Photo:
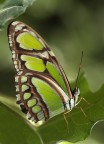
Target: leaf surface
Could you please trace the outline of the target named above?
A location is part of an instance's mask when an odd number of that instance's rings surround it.
[[[83,75],[80,78],[79,83],[79,87],[81,92],[79,100],[81,101],[79,103],[72,111],[65,115],[63,114],[61,114],[55,117],[50,120],[45,124],[42,126],[38,128],[38,130],[45,144],[53,144],[57,141],[62,140],[66,140],[71,142],[75,142],[83,140],[90,135],[91,129],[94,124],[101,120],[104,120],[104,84],[97,92],[93,93],[92,93],[87,82],[87,81]]]
[[[32,3],[36,0],[1,0],[0,3],[0,27],[1,29],[3,25],[8,21],[19,16],[19,15],[23,14],[28,6],[32,5]]]
[[[12,141],[12,137],[7,135],[11,130],[13,135],[15,132],[15,139],[17,136],[17,130],[15,127],[17,124],[18,126],[18,139],[22,139],[23,137],[23,141],[20,141],[19,144],[20,144],[24,143],[27,139],[27,134],[32,133],[33,138],[32,139],[33,141],[37,140],[37,144],[43,144],[41,143],[48,144],[54,144],[61,140],[63,140],[71,142],[75,142],[83,140],[90,135],[91,130],[93,125],[97,122],[101,120],[104,120],[104,85],[96,92],[92,93],[90,89],[86,79],[82,74],[79,80],[79,86],[81,93],[79,100],[80,101],[79,103],[73,110],[66,114],[63,114],[63,113],[54,117],[40,127],[36,128],[31,124],[27,125],[25,125],[26,120],[23,117],[21,113],[18,109],[9,102],[8,101],[9,97],[5,99],[5,98],[2,97],[1,100],[2,103],[5,103],[5,105],[9,106],[10,104],[10,108],[8,107],[8,108],[2,105],[1,106],[2,109],[0,109],[1,110],[0,115],[2,118],[1,120],[0,118],[0,125],[2,122],[2,129],[8,129],[8,131],[3,131],[5,136],[6,133],[7,139],[8,139]],[[22,130],[22,132],[26,129],[27,127],[27,131],[25,136],[20,134],[21,133],[19,130]],[[6,124],[4,124],[8,121],[13,129],[8,128]],[[4,139],[3,135],[1,140],[4,140],[5,142],[5,137]],[[2,141],[3,144],[7,144],[6,143]],[[21,114],[18,115],[17,112]],[[11,114],[11,110],[12,108],[12,113]],[[32,142],[28,143],[31,144],[32,144]],[[13,109],[14,110],[16,111],[13,112]],[[37,135],[39,136],[37,139]],[[41,140],[40,142],[40,138],[41,136]],[[34,131],[31,130],[35,129],[34,130]],[[14,117],[15,115],[15,119]]]
[[[30,128],[25,120],[25,119],[15,112],[8,107],[3,104],[0,101],[0,144],[24,144],[22,143],[29,144],[36,144],[34,143],[38,144],[42,144],[42,141],[40,137],[36,131]]]

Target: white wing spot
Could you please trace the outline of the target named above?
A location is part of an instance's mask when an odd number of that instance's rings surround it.
[[[18,65],[15,65],[15,68],[18,69]]]
[[[16,92],[20,91],[19,90],[19,85],[16,85]]]
[[[18,82],[19,76],[15,76],[15,82]]]
[[[13,49],[12,54],[15,54],[15,51]]]
[[[13,44],[12,39],[10,34],[9,37],[9,43],[11,47]]]
[[[20,30],[24,27],[24,24],[20,24],[15,27],[15,32],[19,31]]]
[[[14,22],[12,22],[13,27],[14,26],[18,24],[20,22],[16,21]]]
[[[17,65],[17,61],[14,61],[14,64]]]
[[[42,56],[43,58],[47,58],[48,60],[49,56],[47,51],[46,51],[41,54],[39,55]]]
[[[28,111],[27,116],[28,119],[31,118],[31,115]]]
[[[17,101],[20,101],[21,100],[20,95],[21,94],[17,94],[16,97],[17,97]]]
[[[12,57],[14,60],[16,55],[14,54],[13,54]]]
[[[23,31],[29,32],[28,29],[23,29]]]

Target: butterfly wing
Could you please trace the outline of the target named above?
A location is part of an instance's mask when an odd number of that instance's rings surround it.
[[[54,81],[47,77],[39,74],[38,73],[34,73],[33,75],[27,72],[25,75],[25,73],[22,75],[17,75],[15,78],[17,95],[17,103],[20,105],[23,112],[26,113],[28,118],[35,121],[35,122],[40,121],[40,120],[45,121],[50,118],[56,115],[65,111],[65,108],[68,103],[65,106],[65,101],[69,101],[68,97],[67,96],[64,92]]]
[[[16,80],[16,86],[18,95],[17,96],[17,104],[18,102],[21,106],[22,110],[23,111],[29,115],[31,118],[33,114],[32,107],[33,109],[36,105],[37,102],[39,104],[36,106],[40,106],[41,110],[40,111],[44,113],[44,116],[45,120],[49,118],[50,117],[50,113],[57,111],[58,111],[58,109],[62,108],[62,112],[63,110],[64,104],[68,102],[72,96],[72,95],[68,81],[68,80],[61,66],[57,60],[55,56],[44,40],[39,36],[39,34],[24,23],[15,21],[17,22],[12,22],[9,27],[9,42],[12,53],[12,56],[15,67],[17,72]],[[62,107],[61,105],[55,109],[53,111],[49,112],[50,107],[52,107],[51,105],[57,106],[58,104],[62,104]],[[39,120],[36,113],[34,118],[37,122]],[[28,102],[34,104],[30,107],[28,106]],[[48,101],[50,104],[49,105],[49,110],[47,106]],[[49,98],[47,102],[47,100],[46,99],[50,96],[54,98]],[[54,100],[54,102],[49,102],[49,100]],[[28,98],[25,100],[26,95]],[[33,84],[33,81],[37,81],[35,82]],[[57,98],[57,100],[54,99]]]

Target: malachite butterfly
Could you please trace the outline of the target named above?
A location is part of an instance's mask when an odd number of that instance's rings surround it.
[[[17,98],[17,102],[20,106],[22,111],[27,114],[27,118],[32,121],[36,123],[39,122],[44,122],[56,115],[57,115],[64,112],[72,110],[73,107],[76,106],[79,94],[79,88],[75,88],[72,92],[68,81],[63,69],[60,64],[57,60],[54,54],[46,43],[39,34],[27,25],[23,23],[18,21],[15,21],[10,24],[8,29],[8,33],[10,48],[12,52],[12,57],[13,61],[16,71],[15,81],[16,85]]]

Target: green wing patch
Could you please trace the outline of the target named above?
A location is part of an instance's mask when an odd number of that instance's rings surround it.
[[[32,112],[35,113],[37,113],[41,111],[41,108],[38,104],[36,107],[35,105],[32,109]]]
[[[36,105],[36,99],[30,99],[27,103],[28,107],[32,107],[32,106]]]
[[[34,50],[32,49],[37,50],[42,50],[44,46],[43,46],[41,42],[30,33],[28,32],[24,32],[18,35],[16,40],[18,40],[16,41],[20,44],[20,48],[22,48],[26,50]]]
[[[25,65],[27,68],[27,69],[35,71],[42,72],[45,70],[45,66],[43,62],[43,60],[38,58],[25,55],[22,55],[21,58],[21,60],[25,61]]]
[[[56,68],[56,67],[53,63],[47,62],[46,67],[50,74],[57,82],[66,93],[67,91],[65,84],[61,75],[58,70],[58,68]]]
[[[25,101],[26,100],[28,99],[32,96],[31,95],[30,93],[24,93],[23,97]]]
[[[26,91],[26,90],[30,88],[26,85],[24,83],[22,86],[22,92]]]
[[[46,102],[51,112],[53,112],[53,113],[61,108],[62,113],[64,110],[63,104],[61,98],[60,97],[52,87],[48,84],[42,80],[38,78],[33,77],[32,80],[32,84],[36,87],[38,92],[41,96],[43,100],[44,102],[45,100],[45,104]]]

